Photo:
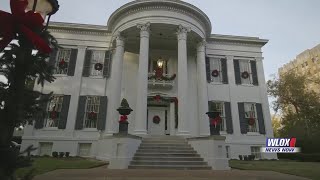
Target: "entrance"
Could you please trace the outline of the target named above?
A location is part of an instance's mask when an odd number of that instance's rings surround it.
[[[148,107],[148,129],[148,134],[151,135],[169,135],[169,131],[170,133],[168,126],[169,126],[168,117],[168,108],[166,107]],[[157,121],[158,120],[160,121]]]

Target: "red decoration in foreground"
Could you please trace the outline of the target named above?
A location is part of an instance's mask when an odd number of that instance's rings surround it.
[[[222,122],[222,118],[219,116],[218,116],[215,118],[210,119],[210,125],[212,125],[216,126]]]
[[[124,115],[120,116],[120,118],[119,123],[123,123],[127,122],[127,118],[128,119],[126,115]]]
[[[32,30],[42,30],[44,26],[43,25],[44,21],[42,17],[39,13],[35,13],[32,11],[24,12],[28,4],[28,0],[11,0],[10,3],[12,14],[5,12],[0,10],[0,24],[1,26],[0,31],[0,35],[4,38],[0,42],[0,52],[16,37],[16,33],[21,33],[26,38],[40,51],[47,54],[51,53],[51,49],[47,43],[37,34]]]

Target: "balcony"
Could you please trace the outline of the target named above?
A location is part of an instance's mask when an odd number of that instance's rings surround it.
[[[174,85],[176,76],[176,74],[165,74],[149,73],[148,76],[148,87],[151,89],[172,89]]]

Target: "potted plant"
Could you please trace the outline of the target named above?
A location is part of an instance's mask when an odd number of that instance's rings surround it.
[[[128,115],[131,113],[132,109],[130,108],[128,103],[126,99],[124,97],[121,102],[121,104],[119,108],[117,110],[121,116],[120,115],[119,126],[119,133],[123,134],[127,134],[128,132],[128,124],[129,124],[127,120],[128,119],[127,116]]]
[[[220,113],[218,112],[214,112],[210,111],[206,113],[208,116],[210,120],[210,134],[213,135],[220,135],[220,131],[222,119],[221,120]]]

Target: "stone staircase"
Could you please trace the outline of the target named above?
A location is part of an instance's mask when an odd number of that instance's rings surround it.
[[[143,138],[142,142],[139,148],[135,154],[128,168],[131,169],[188,169],[196,170],[212,169],[207,164],[187,142],[186,140],[180,137],[172,136],[153,136],[151,137]]]

